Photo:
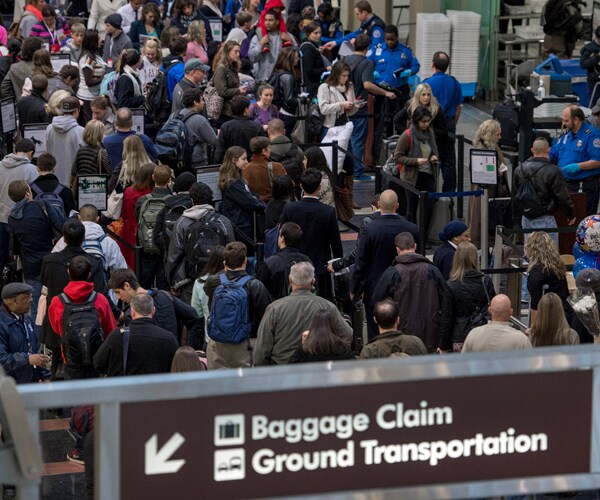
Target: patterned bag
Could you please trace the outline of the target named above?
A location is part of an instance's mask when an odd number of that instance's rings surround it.
[[[208,118],[212,120],[218,120],[221,115],[223,107],[224,98],[219,95],[214,85],[214,81],[215,80],[211,79],[208,84],[205,90],[203,95],[205,103],[205,106]]]

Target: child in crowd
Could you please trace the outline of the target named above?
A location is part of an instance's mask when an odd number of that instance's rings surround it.
[[[158,39],[154,38],[148,38],[141,49],[142,59],[142,65],[138,72],[139,78],[143,89],[156,77],[161,67],[163,56]]]
[[[82,42],[84,33],[86,28],[84,24],[80,23],[74,23],[71,27],[71,35],[60,49],[60,53],[66,54],[70,55],[71,62],[76,63],[78,62],[81,55],[82,49]]]

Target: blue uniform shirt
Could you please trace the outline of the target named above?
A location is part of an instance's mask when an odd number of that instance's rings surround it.
[[[394,76],[394,72],[409,69],[412,75],[417,74],[420,68],[420,64],[409,48],[400,43],[393,49],[388,48],[387,44],[384,43],[371,50],[368,56],[374,63],[375,70],[378,74],[375,79],[375,83],[379,83],[384,82],[395,88],[408,84],[408,77],[398,78]]]
[[[423,83],[427,83],[431,86],[433,95],[434,95],[444,110],[447,117],[454,117],[456,113],[456,108],[462,104],[463,100],[462,88],[459,82],[453,77],[444,73],[438,72],[423,81]]]
[[[584,122],[576,135],[571,130],[562,136],[551,148],[550,153],[550,159],[561,167],[574,163],[578,163],[591,160],[600,161],[600,131]],[[589,172],[592,176],[597,169],[582,172]]]
[[[368,20],[361,24],[359,28],[353,32],[335,40],[338,47],[342,42],[351,40],[362,34],[368,34],[371,39],[371,43],[370,47],[372,48],[378,45],[385,45],[384,32],[385,23],[375,15],[372,15]]]

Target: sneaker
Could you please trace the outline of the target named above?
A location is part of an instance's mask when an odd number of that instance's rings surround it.
[[[82,451],[76,449],[67,454],[67,460],[84,466],[84,462],[83,455]]]
[[[357,182],[369,182],[374,181],[374,177],[368,175],[363,173],[364,174],[356,175],[354,177],[354,181]]]
[[[265,46],[262,48],[262,52],[264,53],[268,53],[270,52],[270,48],[269,46]]]

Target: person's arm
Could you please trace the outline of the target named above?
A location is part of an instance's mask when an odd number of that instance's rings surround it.
[[[202,321],[195,308],[176,297],[172,297],[176,316],[178,321],[182,323],[187,328],[188,332],[200,331],[202,328]]]
[[[380,95],[386,97],[390,99],[396,99],[396,94],[392,92],[387,91],[377,85],[371,81],[363,81],[363,85],[366,90],[371,94],[376,95]]]
[[[203,121],[200,127],[198,127],[200,134],[200,140],[216,148],[218,144],[218,138],[210,124]]]
[[[552,172],[549,172],[551,181],[549,188],[549,192],[554,199],[556,203],[562,210],[569,222],[574,221],[575,215],[575,211],[574,206],[567,188],[565,180],[558,167],[552,166],[543,168],[552,168]]]
[[[258,63],[263,57],[263,50],[264,46],[268,46],[268,35],[266,42],[263,36],[259,39],[258,35],[253,35],[255,36],[251,39],[250,46],[248,52],[248,56],[250,60],[254,63]],[[260,43],[262,39],[263,43]]]
[[[82,73],[84,77],[85,82],[88,87],[93,87],[101,84],[104,75],[102,76],[94,77],[92,67],[87,66],[82,69]]]
[[[184,251],[184,232],[180,227],[182,219],[181,217],[176,224],[172,233],[165,268],[166,279],[171,287],[174,287],[177,283],[177,272],[185,256]]]
[[[254,366],[271,365],[271,356],[274,345],[274,339],[273,308],[271,307],[267,307],[258,328],[257,338],[253,354],[253,360]]]
[[[158,152],[156,147],[153,141],[147,136],[143,134],[142,135],[141,137],[144,144],[145,149],[147,153],[153,161],[154,162],[156,162],[158,158]]]
[[[15,98],[15,94],[14,90],[10,76],[10,70],[5,76],[0,86],[0,90],[3,98]]]
[[[114,330],[106,339],[100,346],[97,351],[93,358],[93,362],[95,370],[100,374],[105,374],[107,373],[110,361],[111,349],[113,343],[117,337],[122,335],[120,328]],[[119,340],[122,346],[122,339]]]
[[[89,29],[96,29],[97,23],[99,16],[99,3],[101,2],[96,1],[92,3],[90,14],[90,16],[88,20],[87,27]]]
[[[396,163],[402,164],[404,166],[419,166],[419,158],[413,158],[408,156],[410,149],[409,138],[408,131],[405,131],[400,137],[395,148],[393,160]]]
[[[61,193],[60,196],[63,201],[64,209],[65,213],[68,217],[71,211],[75,209],[75,203],[74,196],[72,191],[69,187],[65,187]]]
[[[254,196],[244,188],[244,185],[240,182],[235,182],[226,190],[230,190],[229,196],[234,200],[237,205],[244,210],[251,211],[264,210],[266,207],[264,203],[258,198]]]
[[[420,64],[418,60],[410,48],[408,48],[411,60],[410,71],[411,69],[411,75],[416,75],[420,70]]]
[[[139,51],[140,47],[140,41],[139,37],[140,33],[140,27],[141,23],[133,22],[135,23],[132,23],[129,30],[128,35],[132,42],[133,48],[134,48]]]
[[[372,251],[370,243],[371,238],[367,234],[362,236],[359,240],[358,250],[356,254],[356,258],[354,263],[354,267],[352,292],[355,296],[360,289],[366,278],[367,268],[366,256],[371,254]]]
[[[355,38],[363,32],[359,27],[358,29],[344,36],[338,38],[334,40],[323,45],[323,49],[332,49],[346,41],[350,41]]]
[[[59,296],[55,296],[50,303],[47,308],[47,314],[49,323],[53,331],[60,337],[62,337],[62,317],[64,312],[64,308],[60,307],[61,303]]]
[[[390,267],[383,273],[380,279],[377,284],[373,293],[373,303],[379,302],[387,298],[391,298],[393,295],[393,291],[394,287],[400,278],[394,267]]]
[[[462,105],[460,105],[456,107],[455,118],[455,123],[458,123],[458,121],[461,115],[462,109]]]
[[[30,363],[30,356],[36,356],[34,355],[29,355],[25,352],[10,352],[9,345],[9,333],[2,328],[0,331],[0,364],[4,368],[5,372],[9,375],[16,370],[28,366]],[[32,357],[32,361],[34,361],[38,358]]]
[[[580,56],[580,67],[588,71],[596,67],[600,61],[600,56],[598,52],[593,52],[591,49],[591,43],[588,43],[582,48]]]
[[[328,85],[324,83],[320,85],[318,91],[317,95],[319,110],[323,116],[332,114],[344,112],[343,101],[332,101],[333,94]]]

